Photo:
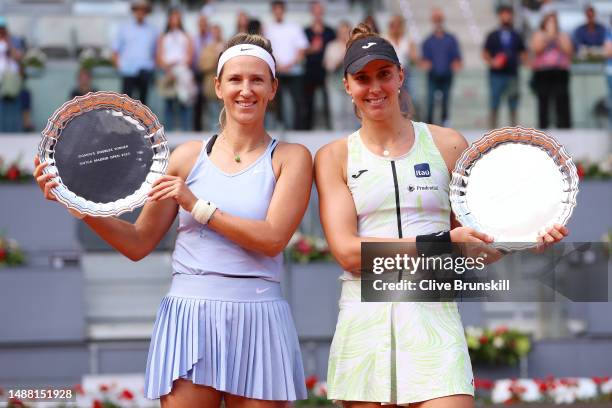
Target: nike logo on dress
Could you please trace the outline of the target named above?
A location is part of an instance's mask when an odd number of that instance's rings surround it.
[[[374,45],[376,45],[376,42],[368,42],[368,44],[363,46],[362,45],[362,49],[367,49]]]
[[[352,178],[356,179],[358,178],[364,173],[368,171],[367,169],[362,169],[364,170],[359,170],[357,174],[353,174],[352,177]]]
[[[269,287],[267,288],[259,289],[261,288],[256,288],[256,292],[257,294],[261,294],[269,290],[270,289]]]

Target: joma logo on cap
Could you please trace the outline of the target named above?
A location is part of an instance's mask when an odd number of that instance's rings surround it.
[[[364,49],[367,49],[371,47],[372,46],[378,44],[375,42],[368,42],[368,44],[361,47]]]

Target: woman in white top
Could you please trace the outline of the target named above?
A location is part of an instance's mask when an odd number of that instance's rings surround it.
[[[329,43],[325,50],[323,60],[323,65],[327,72],[326,79],[326,84],[327,90],[330,100],[330,105],[332,120],[332,126],[334,130],[352,130],[357,128],[359,124],[358,120],[353,116],[353,107],[349,98],[345,91],[342,83],[343,73],[342,65],[345,53],[346,45],[349,38],[351,26],[347,21],[341,21],[338,25],[336,32],[336,39]]]
[[[327,381],[329,398],[343,403],[344,408],[374,408],[383,405],[409,405],[416,408],[473,408],[473,377],[464,332],[455,302],[361,302],[361,243],[366,242],[411,243],[432,242],[457,242],[488,243],[492,238],[470,228],[458,226],[451,212],[449,193],[450,172],[467,144],[463,136],[454,130],[412,121],[406,107],[403,88],[404,72],[392,45],[361,23],[351,34],[344,62],[344,86],[352,98],[362,123],[361,128],[349,136],[326,145],[317,152],[315,163],[316,182],[319,195],[321,220],[332,253],[343,269],[339,317],[330,351]],[[569,232],[565,227],[554,225],[539,240],[550,243],[560,240]]]
[[[167,131],[175,130],[176,113],[179,117],[179,125],[181,130],[191,130],[191,108],[197,91],[193,75],[190,67],[194,57],[194,49],[192,39],[185,31],[182,24],[181,11],[175,7],[169,11],[165,33],[158,39],[157,56],[157,64],[164,72],[164,77],[160,80],[159,89],[165,101],[164,124]]]
[[[419,99],[416,93],[417,86],[414,85],[415,76],[412,71],[412,67],[416,66],[418,62],[418,48],[415,43],[407,33],[405,19],[400,15],[393,15],[389,21],[387,33],[385,37],[391,44],[395,50],[399,60],[404,70],[404,79],[403,86],[411,97],[413,101]]]

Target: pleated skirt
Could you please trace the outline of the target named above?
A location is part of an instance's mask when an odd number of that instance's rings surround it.
[[[290,401],[307,398],[302,361],[297,335],[289,307],[282,295],[279,283],[256,278],[239,278],[215,275],[174,275],[169,293],[162,300],[157,315],[149,350],[145,379],[145,396],[154,400],[170,392],[174,381],[180,378],[189,379],[195,384],[208,386],[227,393],[255,399],[267,400]]]

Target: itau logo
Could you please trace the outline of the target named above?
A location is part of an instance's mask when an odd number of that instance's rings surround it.
[[[430,177],[431,175],[430,167],[428,163],[419,163],[421,164],[416,164],[414,167],[415,175],[417,178],[426,177]]]

